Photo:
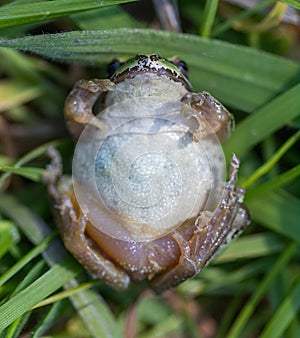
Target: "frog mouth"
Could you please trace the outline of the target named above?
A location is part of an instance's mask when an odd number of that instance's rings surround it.
[[[127,61],[119,67],[111,77],[111,80],[116,83],[120,83],[126,79],[135,77],[142,74],[150,73],[154,74],[158,76],[166,76],[173,80],[173,81],[182,83],[188,91],[192,90],[192,87],[187,77],[181,72],[173,61],[163,58],[158,55],[137,55],[134,59],[135,62],[130,65]]]

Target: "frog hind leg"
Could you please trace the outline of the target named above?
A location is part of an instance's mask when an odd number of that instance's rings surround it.
[[[60,154],[53,148],[48,148],[48,154],[51,158],[51,162],[48,166],[47,171],[43,178],[44,182],[47,184],[49,193],[54,202],[56,222],[63,239],[65,246],[80,263],[90,272],[98,278],[101,279],[114,288],[118,290],[126,289],[130,282],[130,277],[122,270],[101,254],[92,241],[86,236],[85,231],[88,221],[86,217],[82,212],[76,200],[73,190],[71,177],[65,176],[61,177],[61,161]]]
[[[236,187],[237,175],[239,164],[239,160],[233,155],[231,162],[231,172],[229,181],[226,183],[220,203],[214,212],[206,211],[200,214],[195,223],[195,232],[189,240],[184,239],[180,232],[180,228],[174,232],[173,237],[176,241],[181,251],[181,255],[178,264],[171,270],[153,279],[152,283],[152,287],[159,292],[163,291],[168,288],[176,286],[187,279],[196,275],[210,260],[218,250],[224,246],[233,238],[243,231],[250,222],[250,218],[247,208],[242,204],[244,196],[244,189]]]
[[[102,80],[98,79],[91,80],[81,80],[77,82],[68,96],[65,103],[64,109],[64,113],[66,121],[67,126],[70,132],[77,138],[79,137],[85,125],[92,125],[101,130],[104,128],[103,122],[94,116],[93,111],[93,107],[101,94],[115,89],[115,84],[107,79]]]
[[[196,142],[208,135],[212,134],[216,134],[219,140],[222,142],[227,139],[231,131],[234,127],[234,120],[232,114],[218,101],[207,92],[203,92],[199,93],[188,93],[181,99],[184,104],[181,113],[184,117],[188,119],[193,118],[198,122],[198,128],[192,129],[193,134],[193,138]]]

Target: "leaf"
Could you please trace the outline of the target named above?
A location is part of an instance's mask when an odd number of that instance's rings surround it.
[[[207,0],[205,4],[201,27],[201,35],[204,37],[208,37],[211,35],[211,31],[215,18],[217,12],[218,4],[218,0]]]
[[[298,131],[298,132],[291,136],[268,160],[249,177],[242,185],[245,188],[252,185],[255,182],[261,177],[271,170],[274,166],[277,162],[278,163],[282,156],[286,154],[286,153],[289,149],[291,147],[300,139],[300,131]]]
[[[300,83],[279,96],[245,119],[239,124],[229,140],[225,145],[225,149],[227,154],[235,153],[240,157],[244,156],[253,147],[280,128],[294,120],[296,117],[300,116]]]
[[[62,286],[68,287],[75,287],[79,284],[73,279],[83,268],[67,255],[61,244],[56,241],[49,247],[48,247],[43,254],[49,266],[54,265],[49,271],[27,288],[5,303],[0,308],[0,331],[24,313]],[[78,311],[93,337],[120,337],[119,328],[109,308],[100,296],[96,293],[90,290],[84,290],[70,297],[71,301]],[[50,234],[50,230],[43,221],[28,208],[21,204],[13,197],[0,192],[0,211],[8,216],[17,223],[20,228],[33,243],[37,244]],[[27,160],[31,157],[36,155],[36,151],[33,151],[23,158],[23,162]],[[36,254],[35,249],[30,254]],[[62,261],[62,257],[69,257]],[[42,147],[37,150],[41,151]]]
[[[79,272],[74,268],[70,270],[70,262],[66,263],[58,265],[53,266],[50,270],[34,282],[11,298],[6,302],[0,306],[0,332],[22,315],[26,313],[30,308],[65,284]]]
[[[263,1],[259,1],[256,5],[248,7],[249,8],[242,11],[237,15],[230,18],[224,22],[220,24],[214,29],[213,36],[217,36],[223,33],[231,27],[237,22],[243,20],[244,20],[252,15],[256,14],[263,9],[268,6],[269,6],[277,1],[275,0],[261,0]]]
[[[78,312],[89,331],[94,338],[107,338],[122,337],[121,330],[115,318],[112,314],[109,308],[101,296],[96,292],[92,290],[85,290],[76,294],[72,295],[71,300],[74,306],[77,308]],[[73,282],[71,286],[76,286]]]
[[[256,257],[263,257],[272,254],[281,250],[284,244],[277,234],[271,233],[266,232],[247,236],[243,236],[229,245],[214,261],[214,263],[221,263],[233,261],[244,258],[248,259]]]
[[[0,46],[13,48],[24,51],[29,51],[56,60],[66,62],[79,62],[98,66],[108,62],[115,57],[126,57],[142,53],[158,53],[166,57],[177,55],[186,60],[190,68],[191,81],[197,91],[205,89],[225,103],[245,111],[253,111],[265,104],[288,88],[299,82],[300,72],[300,64],[269,54],[246,47],[230,44],[222,41],[205,39],[193,35],[146,29],[113,29],[115,30],[79,31],[47,35],[28,36],[23,38],[0,40]],[[294,96],[294,91],[289,95]],[[293,98],[295,105],[297,100]]]
[[[245,202],[248,208],[249,207],[253,220],[265,226],[269,229],[300,243],[300,236],[299,217],[300,203],[299,199],[283,191],[280,191],[276,193],[274,192]]]
[[[46,238],[39,244],[30,251],[25,255],[18,261],[0,276],[0,286],[2,285],[8,280],[12,277],[18,272],[29,262],[37,256],[48,247],[50,241],[53,239],[54,235],[52,234]],[[2,238],[2,233],[1,236]]]
[[[248,300],[246,304],[243,308],[239,313],[229,333],[227,337],[236,338],[240,337],[243,330],[249,320],[250,316],[252,315],[255,310],[258,303],[269,288],[272,281],[282,270],[293,256],[295,253],[297,246],[295,243],[291,243],[282,253],[274,265],[270,267],[270,269],[263,279],[256,288],[254,292]]]
[[[265,195],[271,191],[273,191],[284,186],[293,182],[296,178],[300,176],[300,164],[291,169],[284,172],[283,174],[276,176],[272,179],[264,183],[260,184],[249,190],[247,190],[247,201],[257,198],[258,196]]]
[[[130,0],[104,0],[100,1],[90,0],[54,0],[52,1],[45,1],[21,4],[18,3],[7,6],[2,6],[0,9],[0,29],[19,25],[48,20],[67,15],[97,8],[110,6],[122,3],[130,2]]]
[[[42,174],[45,172],[45,169],[32,167],[16,167],[10,166],[0,165],[0,170],[10,173],[18,174],[19,175],[34,181],[38,183],[41,179]]]
[[[297,9],[300,9],[300,5],[299,0],[280,0],[283,2]]]
[[[277,338],[282,337],[287,327],[289,326],[293,319],[297,318],[297,314],[299,310],[300,306],[300,280],[299,277],[297,281],[294,285],[287,296],[271,318],[269,322],[264,330],[260,336],[262,338],[270,338],[268,337]]]
[[[13,244],[19,241],[19,236],[16,228],[15,227],[14,223],[9,221],[0,220],[0,258],[6,253]],[[2,276],[0,276],[0,284],[1,286],[1,282]]]
[[[46,152],[49,147],[55,147],[59,145],[63,144],[63,142],[59,140],[56,140],[49,142],[42,145],[32,150],[19,159],[14,165],[13,168],[17,169],[18,168],[27,163],[42,155]],[[1,188],[6,180],[10,175],[12,173],[8,172],[7,173],[0,176],[0,188]]]

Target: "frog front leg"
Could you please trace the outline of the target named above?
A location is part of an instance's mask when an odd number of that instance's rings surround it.
[[[93,107],[96,102],[101,94],[115,89],[115,84],[111,81],[107,79],[105,80],[93,79],[95,80],[81,80],[76,83],[73,89],[66,100],[64,110],[65,117],[68,128],[73,135],[77,138],[81,133],[84,126],[88,124],[93,125],[98,129],[103,130],[104,126],[102,121],[95,117],[93,113]]]
[[[181,99],[184,104],[181,113],[186,119],[194,118],[198,124],[193,131],[193,140],[196,142],[210,134],[216,134],[218,138],[221,142],[225,140],[229,135],[234,125],[234,120],[232,116],[226,108],[206,91],[201,93],[188,93]]]
[[[121,290],[127,288],[130,282],[130,278],[125,272],[115,265],[109,260],[103,256],[91,239],[86,236],[85,231],[88,224],[88,219],[82,212],[76,200],[73,189],[71,176],[61,176],[61,159],[59,153],[53,148],[48,148],[48,155],[51,159],[51,163],[47,166],[47,171],[43,178],[48,187],[49,193],[54,202],[56,222],[63,239],[65,246],[80,263],[89,271],[97,277],[116,289]]]
[[[217,251],[250,224],[250,217],[246,207],[242,204],[244,197],[245,190],[236,186],[239,162],[234,154],[231,161],[231,169],[230,178],[225,186],[220,203],[214,212],[205,211],[199,215],[195,223],[195,232],[189,240],[185,240],[180,232],[180,228],[174,232],[173,237],[179,246],[181,253],[178,264],[171,270],[153,280],[152,284],[155,290],[161,291],[179,284],[187,279],[196,275],[207,264]]]

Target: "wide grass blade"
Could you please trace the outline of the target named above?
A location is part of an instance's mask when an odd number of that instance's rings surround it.
[[[53,267],[47,272],[25,289],[18,293],[0,307],[0,331],[12,323],[20,316],[30,309],[35,305],[60,288],[64,286],[65,288],[74,287],[78,285],[74,278],[78,273],[82,271],[82,267],[70,257],[62,260],[62,258],[68,256],[60,243],[55,242],[43,252],[43,254],[48,264]],[[71,296],[70,300],[77,309],[83,321],[86,325],[92,337],[98,338],[115,337],[120,337],[119,328],[109,308],[100,296],[96,293],[90,290],[84,290]],[[20,203],[13,197],[6,194],[0,193],[0,211],[8,216],[15,221],[25,234],[33,243],[38,244],[51,232],[44,222],[28,208]],[[36,152],[32,152],[23,158],[22,162],[26,161],[30,158],[34,157],[44,148],[42,147]],[[35,253],[34,249],[31,254]]]
[[[37,256],[44,250],[45,250],[51,241],[52,241],[55,234],[52,234],[52,235],[44,239],[40,244],[35,247],[25,255],[18,261],[8,270],[3,274],[0,277],[0,286],[2,285],[19,271],[28,263]]]
[[[280,0],[283,2],[297,9],[300,9],[300,5],[299,0]]]
[[[31,23],[53,19],[58,17],[72,14],[101,7],[105,7],[123,3],[130,2],[130,0],[104,0],[100,1],[90,0],[54,0],[52,1],[45,1],[21,4],[19,3],[0,7],[0,29],[19,25]]]
[[[241,157],[246,155],[249,150],[263,140],[268,136],[276,131],[280,128],[294,120],[295,118],[300,116],[300,84],[293,87],[267,104],[240,123],[225,146],[225,150],[228,155],[234,153]]]
[[[283,248],[284,244],[280,237],[273,233],[268,232],[251,235],[243,236],[229,245],[214,261],[216,263],[232,262],[238,259],[248,259],[260,257],[264,257],[278,252]]]
[[[283,191],[279,191],[266,194],[250,200],[246,202],[253,220],[263,225],[269,229],[285,236],[290,239],[300,243],[299,213],[300,207],[300,199],[289,194]]]
[[[58,34],[31,36],[15,39],[0,39],[0,46],[9,47],[38,54],[42,56],[61,61],[70,62],[80,62],[96,66],[106,63],[116,57],[126,57],[142,53],[158,53],[167,57],[178,55],[189,64],[192,83],[196,90],[205,90],[209,91],[223,102],[237,108],[247,111],[254,111],[271,100],[287,89],[299,82],[300,78],[300,64],[269,54],[246,47],[239,46],[216,40],[210,40],[187,34],[178,34],[171,32],[143,29],[115,29],[113,30],[91,31],[77,31]],[[299,89],[295,88],[296,93],[291,92],[295,105],[298,101],[294,97]]]
[[[22,315],[32,308],[36,304],[49,295],[65,284],[79,272],[75,267],[70,268],[71,262],[69,262],[52,267],[48,272],[32,283],[26,288],[8,300],[7,302],[0,306],[0,332]]]

